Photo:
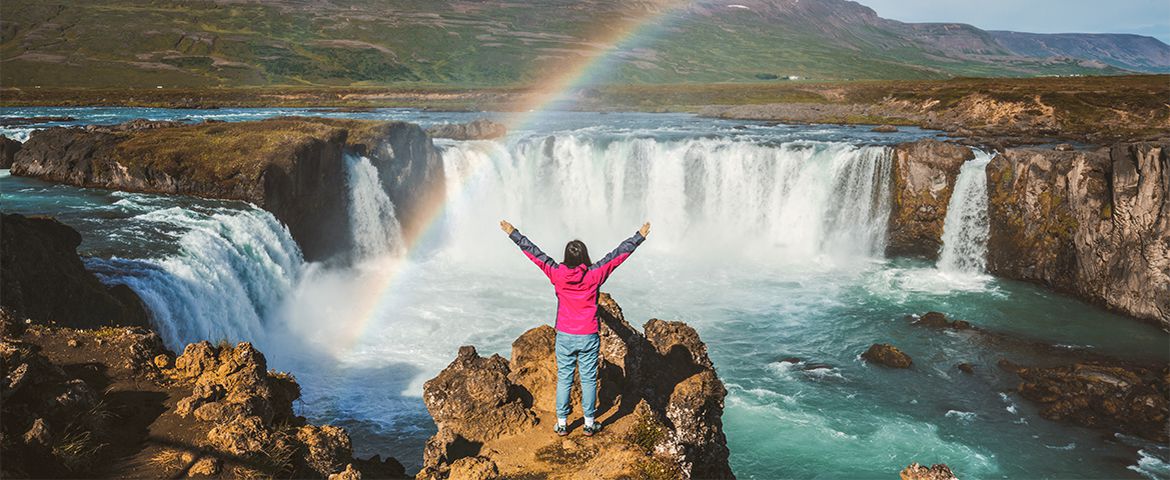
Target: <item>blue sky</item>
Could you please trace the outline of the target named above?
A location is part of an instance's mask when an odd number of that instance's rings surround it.
[[[854,0],[874,9],[883,17],[909,22],[955,22],[966,23],[988,30],[1010,30],[1040,33],[1132,33],[1153,36],[1170,45],[1170,0],[1112,0],[1108,2],[1077,0]]]

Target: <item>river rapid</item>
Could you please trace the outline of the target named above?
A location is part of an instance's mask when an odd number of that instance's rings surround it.
[[[459,345],[475,344],[481,353],[509,355],[511,341],[528,329],[554,320],[553,288],[497,227],[506,218],[555,258],[570,239],[585,240],[597,260],[648,219],[654,224],[648,240],[605,286],[635,326],[651,318],[684,320],[699,331],[729,392],[724,417],[733,470],[741,478],[888,478],[911,462],[946,463],[962,478],[1170,478],[1170,449],[1138,439],[1049,421],[1014,392],[1014,379],[994,366],[1003,356],[1024,364],[1049,358],[1034,342],[1146,362],[1170,362],[1164,331],[1034,286],[986,275],[987,206],[984,170],[992,152],[981,152],[963,167],[950,203],[939,263],[883,257],[890,204],[891,144],[936,135],[912,128],[895,134],[875,134],[862,127],[768,125],[671,114],[549,113],[497,141],[438,141],[448,182],[446,206],[414,247],[405,246],[393,207],[367,158],[346,158],[354,236],[363,242],[347,263],[306,263],[284,226],[266,212],[244,203],[77,188],[0,174],[0,199],[6,212],[53,215],[82,232],[86,265],[108,283],[126,283],[146,301],[157,329],[173,350],[197,340],[252,341],[265,352],[272,367],[293,372],[305,392],[296,409],[313,420],[346,426],[360,455],[390,454],[417,470],[424,442],[435,431],[421,399],[422,384],[451,362]],[[291,114],[405,120],[424,124],[467,121],[485,114],[384,110],[350,113],[289,109],[174,110],[107,108],[6,108],[0,116],[72,116],[68,124],[112,123],[133,118],[239,121]],[[938,310],[1019,341],[973,342],[957,333],[910,326],[909,315]],[[865,364],[858,356],[873,342],[895,344],[915,359],[911,370],[891,370]],[[24,141],[31,128],[1,129],[0,134]],[[953,368],[960,361],[976,365],[972,376]]]

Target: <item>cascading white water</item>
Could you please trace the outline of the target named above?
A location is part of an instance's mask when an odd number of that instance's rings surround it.
[[[158,259],[89,258],[86,265],[106,284],[125,284],[135,291],[147,306],[157,331],[169,347],[180,350],[186,343],[206,339],[244,340],[263,337],[266,320],[278,307],[299,277],[303,262],[300,250],[283,225],[267,212],[252,207],[242,210],[226,208],[207,213],[179,207],[173,207],[142,214],[135,218],[147,227],[186,230],[178,240],[178,252]]]
[[[990,155],[981,151],[976,151],[976,157],[964,163],[957,178],[948,207],[942,238],[943,244],[937,264],[938,269],[950,272],[983,273],[986,267],[987,241],[989,236],[988,199],[985,168],[991,159]]]
[[[400,254],[404,248],[401,227],[395,215],[394,206],[380,181],[378,171],[366,156],[345,155],[347,170],[347,179],[349,190],[349,212],[354,246],[353,257],[358,260],[386,255]]]
[[[628,230],[650,219],[657,235],[651,249],[723,255],[750,251],[771,260],[798,261],[880,255],[884,248],[890,203],[889,179],[891,163],[887,147],[859,147],[842,143],[806,142],[765,145],[727,139],[662,140],[647,138],[604,139],[568,135],[522,140],[510,146],[489,142],[449,143],[442,152],[448,179],[448,234],[454,236],[484,236],[493,225],[483,219],[505,216],[527,231],[553,236]],[[454,250],[449,255],[471,257],[474,253]]]

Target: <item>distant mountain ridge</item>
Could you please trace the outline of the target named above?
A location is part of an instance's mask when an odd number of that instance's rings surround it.
[[[1037,34],[989,31],[959,23],[907,23],[881,18],[870,8],[848,0],[633,0],[540,0],[526,3],[510,0],[192,0],[177,2],[130,0],[6,0],[0,3],[0,86],[191,87],[289,85],[382,85],[535,86],[575,65],[601,57],[587,72],[586,83],[744,82],[794,77],[818,80],[944,78],[962,76],[1106,75],[1132,72],[1170,73],[1170,47],[1154,38],[1131,35],[1073,34]]]
[[[1117,67],[1139,72],[1156,73],[1170,73],[1170,46],[1153,37],[1130,34],[1081,34],[1075,33],[1041,34],[1006,31],[988,31],[998,43],[1017,55],[1035,57],[1066,57],[1096,60]]]

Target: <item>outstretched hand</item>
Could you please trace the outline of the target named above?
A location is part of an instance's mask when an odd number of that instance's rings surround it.
[[[514,226],[505,220],[501,220],[500,225],[501,229],[507,234],[510,235],[516,230]]]
[[[640,228],[639,232],[644,238],[648,235],[650,228],[650,224],[651,223],[647,222]]]

